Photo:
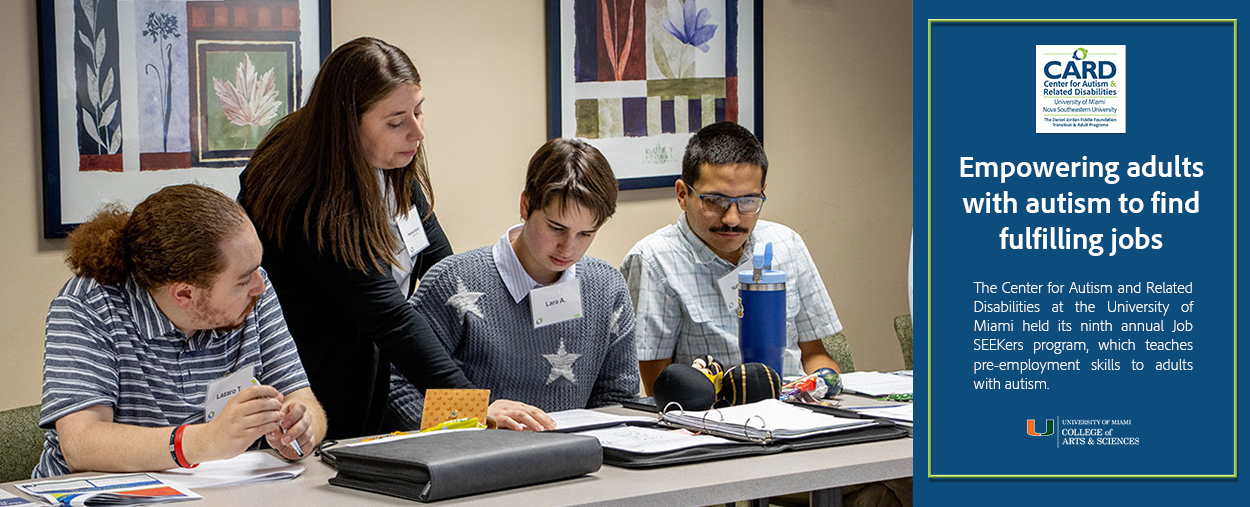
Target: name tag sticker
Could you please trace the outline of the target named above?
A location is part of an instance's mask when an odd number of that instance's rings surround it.
[[[718,286],[725,304],[730,311],[736,311],[738,306],[739,299],[738,288],[738,274],[740,271],[753,269],[751,260],[747,260],[736,267],[730,272],[718,279]]]
[[[582,317],[582,301],[580,291],[580,279],[574,278],[565,282],[532,289],[529,294],[533,319],[534,328],[539,328]]]
[[[258,383],[254,378],[254,368],[251,364],[212,382],[207,386],[205,402],[205,422],[211,421],[228,403],[229,399],[244,389]]]
[[[410,257],[415,255],[430,244],[425,232],[420,213],[415,206],[410,209],[406,218],[401,216],[396,218],[396,223],[400,231],[401,237],[407,249],[407,252]]]

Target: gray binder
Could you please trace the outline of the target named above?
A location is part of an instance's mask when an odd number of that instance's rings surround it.
[[[602,464],[603,452],[597,439],[578,435],[491,430],[450,432],[361,446],[334,448],[326,451],[337,461],[338,474],[329,480],[330,484],[426,502],[565,479],[595,472]]]

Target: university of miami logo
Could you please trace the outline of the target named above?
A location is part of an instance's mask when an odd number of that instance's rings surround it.
[[[1077,48],[1073,53],[1072,58],[1076,60],[1085,60],[1088,55],[1088,51],[1084,48]]]
[[[1046,419],[1046,429],[1044,433],[1037,433],[1035,425],[1035,420],[1031,419],[1027,419],[1027,434],[1033,436],[1048,436],[1054,434],[1054,419]]]

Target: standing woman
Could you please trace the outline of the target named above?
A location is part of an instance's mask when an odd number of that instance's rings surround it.
[[[264,246],[263,264],[277,293],[312,386],[327,412],[330,439],[382,433],[391,364],[420,389],[472,387],[425,321],[406,301],[420,275],[452,250],[432,211],[432,189],[421,142],[424,138],[423,94],[417,69],[403,51],[380,40],[363,36],[339,47],[325,60],[305,106],[282,119],[258,146],[241,178],[240,201],[250,214]],[[515,420],[531,427],[553,426],[542,412],[518,402],[496,401],[489,412],[504,424]]]

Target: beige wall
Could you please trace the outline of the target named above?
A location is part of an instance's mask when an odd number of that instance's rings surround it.
[[[859,369],[895,369],[903,366],[891,319],[907,312],[906,267],[911,214],[912,42],[910,1],[770,0],[765,1],[765,138],[772,169],[765,218],[788,224],[805,236],[849,337]],[[436,188],[437,212],[456,249],[463,250],[493,242],[507,225],[518,221],[518,200],[525,162],[546,137],[544,2],[540,1],[341,0],[333,2],[333,40],[336,45],[362,34],[380,37],[407,50],[422,71],[427,99],[427,144]],[[0,80],[8,121],[0,122],[0,147],[7,177],[0,189],[0,270],[0,320],[6,329],[0,336],[0,409],[39,402],[43,323],[48,303],[69,275],[62,262],[64,242],[42,240],[36,21],[33,2],[0,2],[0,59],[8,77]],[[670,188],[623,192],[616,216],[604,227],[589,254],[617,264],[635,240],[674,220],[678,211]]]

